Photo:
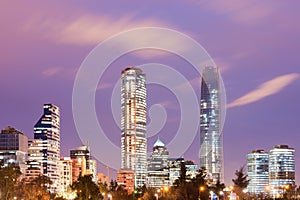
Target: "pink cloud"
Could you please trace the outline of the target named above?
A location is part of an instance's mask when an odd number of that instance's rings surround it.
[[[235,100],[227,105],[227,108],[231,108],[245,105],[256,102],[263,99],[267,97],[275,94],[279,92],[289,85],[293,82],[300,77],[300,74],[294,73],[291,74],[283,75],[275,78],[262,84],[258,87],[252,91]]]
[[[60,67],[52,67],[54,68],[49,68],[42,71],[42,74],[46,76],[51,76],[56,75],[62,71],[64,69]]]
[[[115,84],[111,83],[102,83],[98,85],[97,90],[103,90],[109,88],[110,88]]]
[[[163,26],[163,23],[159,20],[153,19],[137,20],[133,20],[134,16],[133,14],[128,14],[122,18],[116,19],[110,16],[106,15],[84,14],[77,16],[73,16],[68,19],[57,17],[53,17],[49,18],[44,16],[40,14],[37,14],[26,22],[23,27],[23,31],[30,31],[34,30],[46,38],[53,40],[59,43],[67,44],[84,45],[94,45],[108,38],[113,35],[125,30],[132,28],[142,27],[147,26]]]
[[[192,0],[191,2],[198,4],[209,10],[228,17],[229,18],[234,21],[237,22],[245,24],[256,24],[261,22],[266,19],[274,13],[279,9],[280,9],[280,3],[272,1],[262,1],[258,0],[248,1],[233,0],[229,1],[207,1],[207,2],[203,4],[199,4],[197,0]]]

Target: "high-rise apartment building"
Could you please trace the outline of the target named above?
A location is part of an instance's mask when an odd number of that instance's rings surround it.
[[[117,173],[117,181],[118,185],[120,185],[125,189],[123,190],[127,190],[128,194],[132,194],[134,190],[134,185],[135,175],[134,171],[130,170],[118,170]]]
[[[34,128],[34,139],[29,143],[28,156],[28,161],[36,161],[41,163],[43,175],[48,176],[53,183],[49,188],[50,192],[57,192],[59,187],[59,168],[58,164],[60,159],[60,109],[53,104],[44,104],[43,108],[44,110],[43,114],[35,125]]]
[[[9,126],[1,130],[0,137],[0,161],[1,161],[6,165],[9,163],[13,163],[17,164],[20,168],[22,174],[25,173],[26,166],[25,164],[26,160],[26,156],[28,148],[28,138],[20,131],[15,129],[15,128]]]
[[[269,151],[269,178],[270,192],[275,198],[277,195],[281,195],[285,192],[285,188],[295,184],[295,158],[294,156],[295,150],[287,145],[278,145]]]
[[[258,195],[263,194],[266,192],[266,188],[269,184],[269,154],[263,150],[255,150],[248,154],[247,155],[247,171],[248,179],[250,180],[249,184],[247,188],[249,193],[251,194]]]
[[[159,188],[170,185],[169,182],[169,165],[168,167],[169,162],[168,157],[169,159],[169,153],[166,148],[164,143],[159,139],[158,138],[153,147],[153,150],[151,155],[148,159],[147,181],[147,187]]]
[[[219,180],[223,183],[223,154],[221,126],[221,113],[220,82],[220,76],[217,67],[204,67],[202,74],[201,92],[200,105],[200,167],[205,167],[207,171],[209,182],[215,183]]]
[[[147,161],[147,149],[146,126],[146,86],[145,75],[141,69],[132,67],[128,67],[122,71],[121,80],[122,83],[121,88],[121,170],[132,170],[134,173],[134,186],[137,187],[142,186],[146,183]]]
[[[64,157],[60,159],[59,164],[60,179],[59,186],[59,194],[63,195],[68,193],[71,190],[70,185],[71,185],[73,181],[72,180],[72,162],[73,162],[71,158],[69,157]]]

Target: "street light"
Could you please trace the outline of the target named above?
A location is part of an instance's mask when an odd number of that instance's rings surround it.
[[[156,192],[154,196],[156,197],[156,200],[158,200],[158,194]]]
[[[224,193],[225,192],[221,191],[219,193],[221,197],[222,195],[222,199],[224,199]]]
[[[198,199],[200,200],[201,199],[200,196],[201,198],[201,193],[204,192],[205,188],[204,186],[200,186],[199,189],[199,195]]]

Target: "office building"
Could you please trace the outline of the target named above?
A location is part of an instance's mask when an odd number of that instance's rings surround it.
[[[28,138],[20,131],[15,129],[15,128],[9,126],[1,130],[0,137],[0,161],[4,162],[4,166],[5,166],[10,163],[14,163],[18,165],[19,166],[22,173],[22,175],[25,171],[26,167],[25,161],[26,163],[26,156],[28,149]]]
[[[270,194],[275,197],[279,195],[282,195],[285,191],[285,189],[295,184],[295,158],[294,156],[295,150],[287,145],[278,145],[269,151],[269,176]]]
[[[139,187],[144,185],[146,181],[147,165],[147,149],[146,126],[146,86],[145,75],[140,68],[129,67],[122,71],[121,80],[122,83],[121,88],[121,170],[129,170],[134,172],[134,186]]]
[[[58,164],[60,159],[60,111],[58,107],[52,104],[44,104],[43,108],[44,110],[43,114],[35,125],[34,128],[34,139],[30,141],[29,146],[28,161],[36,161],[40,163],[42,167],[43,175],[49,177],[53,184],[50,186],[49,191],[52,192],[58,192],[59,184],[59,168]]]
[[[221,125],[221,114],[220,83],[220,76],[217,67],[204,67],[202,74],[201,92],[200,103],[200,167],[204,167],[207,171],[208,177],[209,182],[215,183],[219,180],[223,183],[223,157]]]
[[[247,171],[248,179],[250,180],[249,184],[247,188],[249,193],[254,195],[258,195],[266,193],[266,189],[269,184],[269,154],[263,150],[255,150],[250,153],[247,154]]]
[[[168,162],[169,153],[166,148],[164,143],[159,139],[158,138],[154,145],[152,150],[153,150],[151,155],[148,159],[147,180],[147,186],[149,187],[156,188],[160,188],[165,186],[169,186],[169,171],[168,166],[169,160]]]

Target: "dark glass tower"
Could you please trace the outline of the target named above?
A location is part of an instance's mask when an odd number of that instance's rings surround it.
[[[129,67],[122,71],[122,75],[121,82],[122,80],[121,93],[121,161],[121,166],[122,170],[132,170],[134,173],[134,186],[137,187],[142,186],[146,183],[147,161],[147,149],[146,126],[146,88],[145,75],[141,69],[137,68]]]
[[[216,183],[219,179],[223,183],[223,152],[222,145],[221,122],[221,114],[220,81],[219,73],[217,67],[204,67],[202,74],[201,92],[200,105],[200,167],[205,167],[207,171],[209,181],[212,183]]]

